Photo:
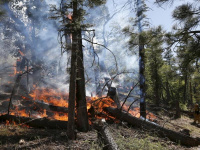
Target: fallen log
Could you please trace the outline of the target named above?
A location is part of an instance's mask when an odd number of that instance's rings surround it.
[[[120,109],[114,108],[106,107],[108,108],[104,108],[104,112],[105,111],[114,117],[115,117],[130,124],[131,125],[141,128],[146,129],[150,131],[152,131],[158,135],[158,136],[162,137],[166,137],[170,139],[170,140],[180,144],[183,145],[191,147],[192,146],[196,146],[200,145],[200,138],[194,138],[179,132],[173,131],[169,129],[164,128],[157,124],[149,121],[145,121],[144,119],[137,118],[125,112],[118,110]]]
[[[42,107],[42,109],[46,109],[48,111],[53,111],[65,113],[68,113],[68,108],[65,107],[55,106],[51,104],[46,103],[42,101],[36,100],[30,101],[32,100],[23,100],[19,102],[25,107],[29,107],[27,108],[30,109],[32,108],[33,111],[33,109],[36,110],[40,110]]]
[[[33,119],[35,118],[22,117],[10,115],[7,114],[5,115],[0,116],[0,121],[3,122],[7,121],[11,122],[15,121],[14,122],[20,125],[24,125],[23,124],[27,125],[31,127],[37,128],[41,128],[56,129],[67,129],[67,121],[53,120],[51,120],[47,118],[39,118]]]
[[[20,100],[20,104],[18,104],[19,106],[18,105],[18,110],[26,110],[26,112],[30,112],[31,113],[32,111],[36,111],[40,112],[40,111],[45,109],[47,112],[51,112],[68,113],[68,108],[64,107],[56,106],[46,103],[42,101],[34,100],[36,101],[26,100]],[[8,107],[9,103],[9,101],[0,101],[0,107],[1,113],[5,112],[7,107]],[[14,105],[13,104],[13,108],[11,110],[12,112],[14,108],[15,109]]]
[[[118,147],[113,138],[109,130],[107,125],[101,122],[100,124],[94,124],[94,128],[98,131],[98,141],[99,139],[101,143],[102,141],[104,145],[103,149],[106,150],[118,150]]]

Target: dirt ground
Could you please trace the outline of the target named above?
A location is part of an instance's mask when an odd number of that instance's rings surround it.
[[[17,149],[22,150],[27,150],[31,149],[38,150],[46,150],[44,149],[53,150],[88,150],[99,150],[103,149],[103,145],[98,142],[97,131],[91,128],[91,131],[84,133],[77,132],[77,139],[74,141],[70,141],[67,139],[66,130],[39,129],[23,127],[18,125],[6,125],[6,123],[0,123],[0,150],[13,150]],[[136,128],[129,126],[126,122],[121,122],[117,124],[108,124],[108,127],[114,139],[118,146],[122,150],[161,150],[159,149],[168,150],[174,149],[179,150],[196,150],[200,149],[200,147],[185,147],[171,141],[166,138],[161,138],[147,131]],[[162,126],[176,131],[180,131],[183,129],[188,129],[192,137],[200,137],[200,132],[199,125],[193,125],[193,119],[186,115],[182,115],[181,119],[174,119],[163,111],[159,111],[154,113],[157,117],[156,122]]]
[[[93,149],[98,149],[99,145],[95,142],[97,142],[97,134],[95,130],[91,130],[90,132],[86,133],[78,133],[77,135],[77,139],[74,141],[70,141],[68,140],[66,135],[66,131],[62,130],[42,129],[33,129],[25,127],[20,127],[16,125],[4,125],[2,124],[0,128],[0,149],[3,150],[13,150],[17,149],[22,150],[26,149],[27,150],[31,149],[38,150],[46,150],[44,149],[53,150],[61,150],[74,149],[78,150]]]

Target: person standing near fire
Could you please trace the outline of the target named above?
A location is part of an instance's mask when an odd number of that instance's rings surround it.
[[[200,112],[199,105],[196,103],[194,106],[194,122],[196,125],[196,122],[200,123]]]

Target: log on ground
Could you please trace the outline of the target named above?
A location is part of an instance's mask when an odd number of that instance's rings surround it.
[[[111,115],[117,118],[130,124],[131,125],[141,128],[146,129],[150,131],[152,131],[158,135],[158,136],[162,137],[166,137],[173,141],[182,145],[189,146],[196,146],[200,145],[200,138],[194,138],[179,132],[172,131],[172,130],[164,128],[157,124],[152,122],[143,120],[144,119],[137,118],[125,112],[123,112],[116,108],[112,108],[108,107],[103,109],[105,111]]]
[[[39,100],[32,100],[34,101],[28,100],[23,100],[20,102],[25,108],[27,107],[28,109],[32,109],[32,111],[34,107],[35,110],[40,110],[42,107],[42,109],[46,109],[48,111],[53,111],[65,113],[68,113],[68,108],[65,107],[55,106],[51,104],[49,104]]]
[[[1,122],[5,122],[7,119],[10,123],[11,122],[15,121],[14,122],[20,125],[25,124],[31,127],[37,128],[41,128],[56,129],[67,129],[67,121],[53,120],[51,120],[47,118],[37,118],[37,119],[25,117],[21,117],[10,115],[6,115],[8,114],[0,116],[0,120]]]
[[[101,124],[94,124],[94,128],[98,131],[98,139],[101,141],[99,142],[103,142],[104,146],[104,148],[102,149],[107,150],[118,150],[118,147],[113,138],[109,130],[108,126],[101,122]]]

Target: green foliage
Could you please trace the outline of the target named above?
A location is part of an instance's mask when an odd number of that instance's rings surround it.
[[[146,32],[144,37],[146,38],[145,41],[146,45],[145,43],[146,50],[145,48],[145,56],[146,60],[145,67],[146,68],[145,73],[147,89],[147,94],[146,92],[147,97],[153,101],[156,105],[159,105],[160,104],[162,89],[162,76],[161,67],[163,66],[164,62],[162,58],[163,49],[162,47],[164,40],[163,42],[164,37],[163,39],[164,32],[160,26],[158,27],[150,30]]]
[[[87,6],[92,7],[99,6],[106,3],[106,0],[87,0],[86,3]]]
[[[192,17],[193,16],[192,5],[190,4],[185,4],[180,6],[179,6],[175,9],[173,13],[173,17],[178,20],[182,20],[183,21],[187,19]]]
[[[186,4],[184,4],[177,7],[175,9],[172,16],[173,16],[173,18],[181,23],[183,23],[183,28],[181,29],[188,31],[189,29],[193,29],[193,28],[198,26],[199,22],[199,17],[200,19],[199,15],[200,13],[199,8],[197,8],[193,5],[195,4],[188,3]]]

